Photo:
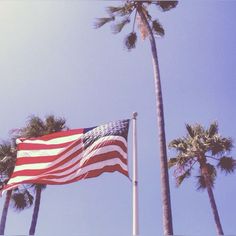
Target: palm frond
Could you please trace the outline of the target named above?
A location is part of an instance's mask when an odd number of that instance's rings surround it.
[[[178,158],[170,158],[168,162],[168,168],[170,168],[174,166],[178,163]]]
[[[233,142],[231,138],[225,138],[218,135],[216,135],[210,140],[209,141],[209,148],[213,156],[214,155],[223,154],[225,152],[230,152],[233,147]]]
[[[4,160],[0,161],[0,171],[1,175],[5,176],[4,177],[4,179],[8,179],[11,175],[13,171],[15,165],[16,157],[14,158],[8,156],[8,158],[7,156]]]
[[[206,183],[204,176],[200,175],[201,176],[196,176],[197,180],[197,190],[202,190],[206,189],[207,186]],[[210,177],[209,180],[209,184],[212,189],[214,186],[214,182]]]
[[[115,20],[115,17],[113,16],[111,17],[97,18],[94,24],[94,28],[97,28],[95,29],[99,28],[108,23]]]
[[[205,133],[204,127],[202,125],[198,124],[194,124],[193,126],[192,124],[192,128],[194,132],[195,136],[197,136],[202,137]]]
[[[12,201],[14,209],[18,211],[21,211],[32,206],[33,202],[33,197],[28,190],[16,190],[12,195]]]
[[[224,156],[222,157],[221,157],[217,165],[218,168],[223,172],[225,172],[225,174],[229,174],[234,172],[236,167],[235,161],[232,157],[228,157]]]
[[[106,10],[109,15],[112,16],[116,15],[121,17],[130,15],[132,12],[134,8],[134,3],[130,2],[131,3],[126,3],[122,6],[116,6],[118,7],[111,6],[107,7]]]
[[[179,176],[176,177],[176,183],[177,187],[179,187],[185,179],[190,177],[191,176],[191,172],[190,169],[188,170],[183,174]]]
[[[224,149],[224,151],[228,152],[232,150],[233,146],[233,142],[232,138],[228,137],[229,138],[224,138],[220,139],[222,140],[222,145]]]
[[[205,143],[204,138],[205,137],[202,137],[196,136],[192,141],[191,143],[193,151],[194,149],[196,153],[205,153],[208,149],[208,148]]]
[[[2,159],[6,157],[7,156],[11,156],[12,154],[12,150],[11,143],[6,141],[6,142],[1,143],[0,146],[0,159]]]
[[[184,155],[179,154],[177,157],[178,163],[177,162],[178,166],[182,167],[180,168],[186,168],[184,169],[188,168],[193,164],[194,160],[194,156]]]
[[[137,36],[135,32],[133,32],[129,34],[125,39],[124,43],[127,49],[130,50],[134,48],[135,48],[137,39]]]
[[[155,34],[159,36],[164,36],[165,32],[163,26],[160,24],[158,20],[154,20],[153,22],[152,20],[152,27],[154,34]]]
[[[13,207],[18,211],[20,211],[26,208],[27,204],[26,205],[25,199],[23,193],[14,193],[13,195],[12,193],[12,197]]]
[[[185,139],[181,138],[178,138],[173,140],[169,143],[168,147],[171,148],[176,149],[177,152],[183,153],[187,152],[188,146],[188,144]]]
[[[212,164],[208,163],[207,164],[207,170],[210,177],[213,181],[214,181],[217,175],[216,169],[215,168]]]
[[[28,190],[25,190],[24,193],[27,204],[27,207],[31,207],[33,205],[34,199],[34,198]]]
[[[50,115],[46,117],[44,127],[45,127],[45,131],[44,134],[50,134],[56,132],[58,132],[66,128],[66,125],[65,127],[66,120],[63,118],[57,118],[53,115]]]
[[[211,138],[218,133],[218,126],[217,122],[213,122],[210,126],[208,130],[207,131],[209,138]]]
[[[204,176],[200,175],[195,177],[197,178],[197,190],[204,190],[206,188],[206,184]]]
[[[194,138],[195,134],[194,130],[192,126],[188,124],[185,125],[185,126],[188,132],[188,135],[192,138]]]
[[[178,138],[173,140],[169,143],[168,147],[170,148],[174,148],[178,147],[179,144],[183,142],[183,139],[182,138]]]
[[[29,119],[25,128],[20,129],[19,134],[19,135],[24,137],[27,138],[37,137],[43,135],[45,130],[44,123],[42,119],[36,116],[31,116]]]
[[[31,138],[36,137],[42,136],[48,134],[61,131],[62,130],[66,128],[65,123],[66,122],[64,118],[57,118],[53,115],[49,115],[43,120],[40,118],[36,116],[32,116],[28,121],[26,127],[23,128],[18,131],[17,137]]]
[[[126,18],[121,21],[121,22],[113,24],[112,27],[112,32],[115,34],[120,33],[126,24],[127,25],[129,22],[130,24],[130,19],[128,18]]]
[[[124,7],[125,6],[119,6],[115,7],[113,6],[109,6],[105,8],[107,9],[106,10],[109,15],[113,16],[113,14],[120,12],[122,12]]]
[[[167,11],[172,9],[176,7],[178,3],[178,1],[166,1],[160,0],[162,1],[157,1],[157,4],[162,11]]]
[[[0,172],[3,178],[2,177],[2,181],[8,180],[9,177],[12,173],[15,165],[16,157],[16,150],[13,148],[12,147],[10,142],[4,142],[0,144]]]

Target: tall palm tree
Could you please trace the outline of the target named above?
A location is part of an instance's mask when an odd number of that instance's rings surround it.
[[[26,126],[18,131],[18,136],[20,136],[26,138],[33,138],[49,134],[54,132],[58,132],[63,130],[66,129],[65,123],[65,119],[61,118],[57,118],[52,115],[48,115],[43,121],[40,117],[34,116],[30,117]],[[39,211],[41,199],[41,193],[43,189],[45,189],[46,185],[39,184],[35,184],[31,186],[34,188],[35,194],[34,208],[32,218],[31,225],[29,231],[29,235],[34,235],[36,227]]]
[[[170,159],[168,164],[170,168],[173,167],[175,168],[175,175],[177,186],[179,186],[186,178],[190,177],[193,172],[195,166],[197,166],[198,172],[199,172],[197,176],[198,189],[206,189],[209,197],[211,207],[215,222],[218,235],[222,235],[224,234],[213,192],[214,185],[217,174],[217,169],[226,173],[226,174],[230,174],[234,172],[236,166],[233,158],[228,155],[231,150],[233,146],[232,139],[221,136],[218,131],[218,124],[214,121],[207,130],[199,124],[191,125],[187,124],[186,127],[187,131],[187,135],[181,138],[177,138],[170,142],[169,147],[175,149],[177,153],[176,157]]]
[[[178,3],[178,1],[168,1],[148,0],[144,1],[140,0],[126,0],[119,6],[111,6],[107,8],[108,17],[98,18],[95,24],[95,28],[99,28],[107,23],[112,23],[112,27],[113,33],[118,33],[133,20],[132,31],[125,39],[125,45],[128,50],[135,48],[137,37],[135,30],[135,23],[138,22],[138,26],[142,39],[149,38],[151,48],[153,65],[156,100],[157,122],[159,133],[160,157],[160,164],[161,180],[162,194],[163,216],[164,235],[172,235],[173,233],[172,219],[170,195],[169,181],[167,159],[164,114],[162,92],[160,74],[155,36],[164,36],[164,29],[157,19],[153,19],[149,12],[149,7],[156,7],[163,11],[167,11],[175,7]]]
[[[24,188],[20,187],[12,190],[7,191],[2,213],[0,224],[0,235],[4,235],[6,222],[9,206],[11,201],[13,202],[13,206],[16,210],[20,211],[31,206],[33,202],[33,197],[28,190],[23,187]],[[15,163],[16,157],[16,149],[12,146],[10,142],[4,142],[0,144],[0,169],[1,189],[4,185],[9,179],[13,171]]]

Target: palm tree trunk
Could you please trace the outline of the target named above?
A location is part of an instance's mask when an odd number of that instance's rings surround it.
[[[29,233],[29,235],[34,235],[35,233],[36,226],[38,217],[39,210],[41,198],[41,194],[42,188],[40,186],[36,186],[36,193],[35,202],[33,214],[30,228]]]
[[[7,215],[8,213],[9,205],[12,193],[12,190],[8,190],[6,194],[6,197],[2,213],[0,225],[0,235],[4,235],[5,228]]]
[[[210,201],[211,206],[214,217],[215,222],[217,230],[218,235],[224,235],[219,215],[217,208],[217,207],[214,196],[212,189],[210,186],[207,186],[207,190]]]
[[[210,202],[211,207],[215,222],[217,231],[218,236],[219,235],[224,235],[223,230],[220,219],[217,207],[214,196],[213,192],[209,179],[208,171],[206,166],[205,166],[203,167],[202,168],[202,174],[203,174],[206,185],[207,190]]]
[[[158,61],[157,50],[154,36],[151,28],[143,11],[140,3],[139,7],[137,9],[140,16],[149,33],[149,38],[151,46],[153,64],[154,74],[155,91],[156,97],[156,101],[157,121],[159,134],[160,150],[160,161],[161,183],[162,194],[163,214],[163,219],[164,235],[173,235],[172,217],[171,204],[170,195],[169,178],[167,160],[166,141],[165,132],[164,115],[163,102],[161,85],[159,65]]]

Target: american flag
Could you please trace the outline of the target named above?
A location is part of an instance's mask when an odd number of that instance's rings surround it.
[[[5,191],[17,187],[18,185],[31,183],[59,185],[72,183],[84,179],[98,176],[105,172],[113,172],[117,171],[128,176],[127,153],[127,139],[129,124],[129,120],[121,120],[90,128],[76,129],[54,133],[36,138],[25,139],[23,138],[17,139],[17,158],[15,167],[10,179],[7,184],[2,190]]]

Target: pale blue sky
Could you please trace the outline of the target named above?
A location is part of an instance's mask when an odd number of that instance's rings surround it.
[[[153,79],[150,49],[148,41],[142,42],[140,38],[137,47],[133,52],[127,52],[123,47],[123,37],[131,31],[131,26],[120,35],[112,35],[108,26],[98,30],[93,29],[94,18],[105,15],[104,7],[110,5],[109,1],[55,1],[0,1],[0,98],[2,106],[0,133],[0,139],[7,140],[9,130],[23,126],[28,116],[34,114],[42,117],[52,113],[66,118],[68,126],[72,128],[88,127],[113,120],[131,117],[133,111],[138,111],[138,145],[140,196],[140,236],[162,235],[159,160]],[[167,141],[185,134],[184,124],[197,122],[207,125],[214,120],[218,121],[222,135],[230,136],[236,141],[236,129],[234,123],[236,119],[235,105],[236,77],[236,42],[235,17],[236,1],[180,1],[177,8],[167,13],[156,12],[166,31],[166,37],[157,40],[164,100],[166,124]],[[43,193],[36,235],[109,236],[131,235],[131,184],[126,177],[116,174],[104,174],[100,177],[62,186],[49,186]],[[192,235],[215,235],[215,227],[206,192],[195,192],[195,179],[190,179],[177,189],[171,171],[170,180],[174,229],[175,234]],[[215,195],[225,234],[236,234],[235,214],[235,203],[236,194],[235,175],[226,176],[219,174],[215,186]],[[5,234],[27,234],[31,219],[32,209],[19,214],[10,209]],[[131,145],[131,131],[128,141]],[[236,156],[235,148],[231,155]],[[112,5],[120,3],[112,1]],[[0,205],[2,209],[2,198]]]

